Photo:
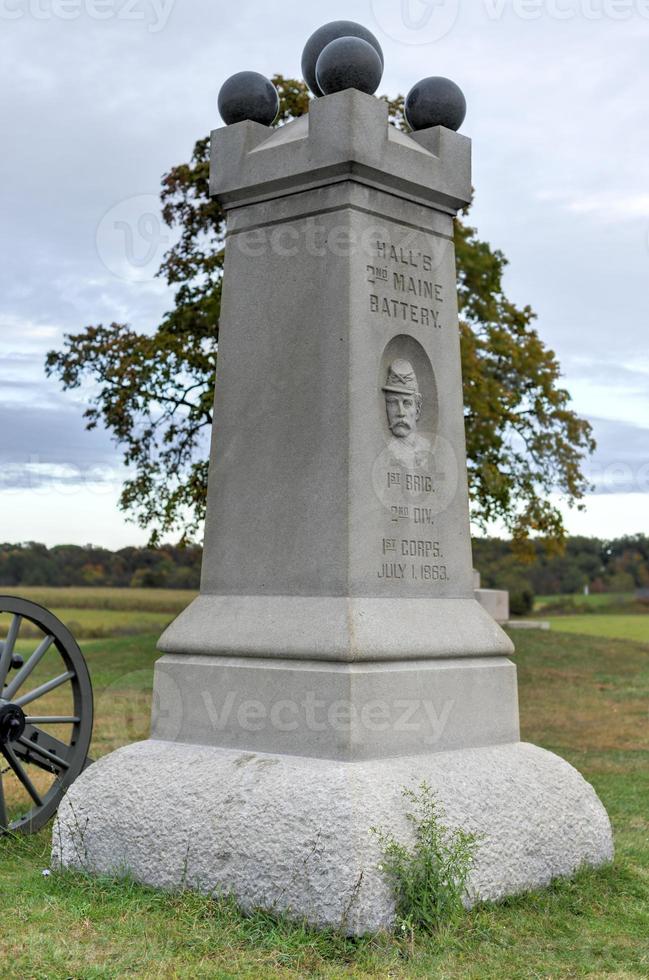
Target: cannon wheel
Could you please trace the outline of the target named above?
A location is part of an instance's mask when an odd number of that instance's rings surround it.
[[[4,642],[0,641],[0,834],[37,832],[53,817],[65,792],[87,765],[93,721],[93,696],[88,668],[78,645],[69,631],[53,614],[33,602],[11,596],[0,595],[0,624],[6,631]],[[11,771],[17,779],[25,798],[24,809],[17,818],[10,821],[4,792],[7,776]],[[66,685],[72,710],[68,715],[53,715],[39,712],[39,702],[55,690],[65,694]],[[15,651],[21,628],[29,623],[41,634],[31,654],[23,660]],[[48,652],[48,680],[30,683],[31,676]],[[39,770],[55,777],[46,791],[39,790],[31,779]],[[66,736],[60,739],[48,731],[53,725],[57,733],[66,732]]]

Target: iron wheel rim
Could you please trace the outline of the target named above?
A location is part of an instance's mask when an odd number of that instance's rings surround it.
[[[0,649],[0,700],[6,705],[19,708],[24,714],[26,726],[22,736],[14,741],[0,742],[0,836],[10,833],[34,833],[43,828],[55,814],[65,793],[87,765],[93,724],[93,692],[88,668],[80,648],[69,630],[53,613],[34,602],[13,596],[0,595],[0,613],[13,615],[7,638]],[[13,677],[11,659],[23,622],[29,622],[43,633],[43,639]],[[30,802],[29,809],[12,821],[8,821],[2,776],[13,771]],[[38,714],[38,701],[52,691],[68,685],[72,695],[72,715],[53,721],[57,716],[42,716]],[[63,673],[34,688],[29,685],[30,676],[50,648],[55,648],[64,664]],[[42,796],[33,785],[26,767],[31,765],[56,777],[49,788]],[[69,734],[67,741],[49,735],[47,726],[65,724]],[[7,641],[11,641],[13,633],[13,640],[7,653]],[[46,642],[45,653],[38,654]]]

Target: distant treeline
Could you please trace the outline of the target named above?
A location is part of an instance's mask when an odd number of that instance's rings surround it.
[[[473,541],[474,565],[481,572],[483,588],[507,588],[513,593],[528,591],[536,595],[552,595],[581,593],[587,585],[591,593],[635,592],[640,589],[649,589],[649,537],[641,534],[606,541],[598,538],[570,537],[562,554],[549,554],[543,544],[537,542],[534,560],[528,563],[522,561],[513,554],[511,542],[492,538],[478,538]]]
[[[48,548],[41,544],[31,542],[22,544],[0,544],[0,586],[45,586],[52,587],[75,586],[199,589],[202,549],[197,546],[184,547],[166,546],[154,549],[129,547],[113,552],[99,547],[63,545]]]
[[[527,592],[536,595],[580,593],[587,585],[591,592],[632,592],[638,589],[649,589],[649,536],[639,535],[607,541],[582,537],[569,538],[564,553],[550,556],[542,544],[537,544],[535,560],[528,564],[514,555],[510,541],[482,538],[474,539],[474,565],[481,572],[483,588],[504,588],[513,593]],[[0,544],[0,586],[88,586],[198,589],[202,549],[198,547],[125,548],[114,552],[99,547],[62,545],[50,548],[37,543]]]

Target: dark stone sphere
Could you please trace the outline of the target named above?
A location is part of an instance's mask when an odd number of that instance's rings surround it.
[[[379,87],[383,74],[383,66],[376,50],[365,40],[355,37],[343,37],[333,41],[324,48],[317,62],[316,73],[318,85],[323,94],[328,95],[351,88],[373,95]]]
[[[429,77],[417,83],[408,94],[405,104],[406,119],[413,130],[417,131],[437,126],[442,126],[455,131],[459,130],[466,116],[467,106],[465,97],[458,85],[449,79],[442,77]]]
[[[312,92],[318,97],[324,95],[317,81],[316,68],[319,57],[323,51],[332,41],[345,37],[353,37],[360,38],[370,44],[376,51],[380,57],[382,69],[384,65],[383,53],[377,38],[364,26],[351,21],[340,20],[329,23],[318,29],[308,40],[302,56],[302,71],[304,79]]]
[[[279,111],[279,95],[273,83],[258,72],[242,71],[230,77],[224,84],[218,96],[218,109],[227,126],[250,119],[268,127],[273,123]]]

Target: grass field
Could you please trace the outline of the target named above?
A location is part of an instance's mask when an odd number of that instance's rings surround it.
[[[580,594],[540,596],[535,597],[535,612],[539,612],[549,607],[559,604],[568,609],[572,607],[585,607],[594,612],[604,608],[613,607],[625,608],[633,604],[636,596],[632,593],[595,593],[587,596]]]
[[[0,594],[20,596],[50,608],[104,610],[163,613],[176,615],[186,607],[196,595],[196,592],[185,590],[147,589],[89,588],[68,587],[60,588],[34,587],[14,587],[0,586]]]
[[[553,631],[566,633],[626,640],[649,644],[649,603],[638,601],[633,593],[610,593],[607,594],[547,596],[537,597],[534,607],[534,615],[550,621]]]
[[[299,978],[386,977],[494,978],[649,977],[649,655],[646,646],[628,641],[557,633],[517,633],[523,737],[564,755],[595,785],[613,820],[618,855],[612,868],[579,874],[573,882],[562,882],[545,891],[472,910],[458,929],[433,939],[420,937],[413,944],[387,936],[352,941],[333,934],[320,934],[262,913],[244,919],[230,903],[185,894],[162,895],[128,882],[99,881],[70,873],[41,876],[49,864],[49,833],[0,843],[0,976],[13,980],[29,978],[120,978],[128,975],[150,978]],[[98,711],[93,752],[97,756],[122,744],[146,736],[156,635],[149,634],[87,641],[82,644],[93,674]],[[71,596],[74,610],[83,606]]]
[[[551,616],[547,617],[551,625],[552,630],[559,632],[617,639],[625,639],[649,645],[649,616],[645,615],[625,614],[601,614],[596,616],[588,615],[573,615]]]
[[[14,589],[0,586],[0,594],[21,596],[46,607],[59,617],[79,640],[162,632],[166,626],[195,596],[194,592],[177,590],[52,588],[31,587]]]

